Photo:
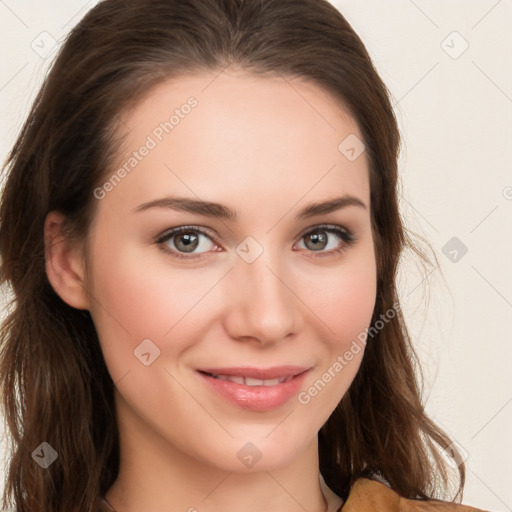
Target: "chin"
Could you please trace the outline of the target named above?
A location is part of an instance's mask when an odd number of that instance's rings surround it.
[[[292,437],[285,429],[280,435],[275,431],[265,426],[265,433],[261,434],[261,429],[255,429],[253,424],[254,435],[247,435],[226,439],[222,442],[215,443],[211,451],[207,454],[202,453],[202,458],[207,459],[209,463],[222,470],[240,473],[248,473],[264,471],[274,471],[289,465],[313,444],[316,448],[317,439],[315,435],[310,439]]]

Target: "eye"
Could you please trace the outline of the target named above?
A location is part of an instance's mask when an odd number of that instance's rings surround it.
[[[196,226],[183,226],[164,231],[155,241],[163,250],[172,256],[181,259],[200,259],[208,252],[216,252],[221,250],[220,246],[213,240],[213,236],[204,230]],[[320,225],[302,235],[301,240],[305,240],[304,248],[314,253],[312,257],[324,257],[342,253],[356,241],[354,235],[348,230],[339,226],[331,225]]]
[[[156,243],[173,256],[178,258],[195,259],[201,258],[203,254],[212,250],[218,250],[218,247],[209,234],[198,227],[184,226],[172,229],[165,232],[157,238]]]
[[[348,230],[339,226],[329,225],[320,225],[301,236],[301,242],[303,239],[305,248],[317,253],[312,256],[319,257],[331,256],[334,254],[339,254],[343,252],[355,242],[355,236]]]

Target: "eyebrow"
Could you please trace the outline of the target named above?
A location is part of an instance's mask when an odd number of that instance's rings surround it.
[[[166,197],[144,203],[135,208],[134,213],[145,211],[154,208],[167,208],[179,211],[193,213],[209,217],[233,222],[237,220],[237,212],[223,204],[199,200],[183,197]],[[365,203],[355,196],[349,195],[346,195],[321,202],[312,203],[302,208],[296,216],[297,220],[310,218],[316,216],[330,213],[346,207],[353,206],[367,209]]]

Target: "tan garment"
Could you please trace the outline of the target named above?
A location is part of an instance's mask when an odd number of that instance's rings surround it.
[[[435,500],[430,500],[424,501],[407,499],[402,497],[382,483],[378,481],[365,478],[359,478],[353,485],[346,501],[339,510],[342,512],[488,512],[473,507]],[[104,498],[100,498],[98,512],[116,512],[108,503]]]
[[[394,491],[381,482],[364,478],[359,478],[353,485],[346,501],[340,510],[343,512],[447,512],[486,512],[473,507],[435,500],[430,500],[424,501],[407,499],[400,496]]]

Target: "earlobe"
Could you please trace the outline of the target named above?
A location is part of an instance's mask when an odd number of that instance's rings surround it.
[[[44,227],[45,251],[45,260],[46,272],[50,283],[57,294],[69,305],[77,309],[89,310],[89,301],[85,286],[82,245],[66,237],[62,229],[66,217],[59,212],[53,211],[46,216]]]

